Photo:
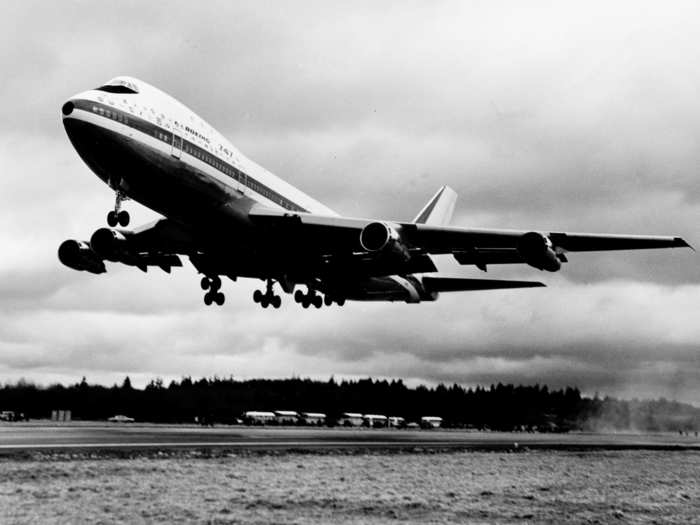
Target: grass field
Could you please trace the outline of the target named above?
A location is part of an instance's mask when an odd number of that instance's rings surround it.
[[[155,523],[371,523],[698,523],[700,519],[700,452],[623,451],[619,452],[547,452],[543,451],[430,453],[361,452],[349,453],[248,453],[181,451],[171,455],[156,453],[126,457],[80,454],[36,455],[24,459],[0,458],[0,523]]]

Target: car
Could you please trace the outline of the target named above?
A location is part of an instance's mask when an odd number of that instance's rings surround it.
[[[131,423],[135,421],[135,419],[124,415],[116,415],[109,418],[108,419],[109,422],[124,423]]]

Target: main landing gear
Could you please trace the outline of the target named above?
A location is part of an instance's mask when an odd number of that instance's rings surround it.
[[[204,290],[208,290],[204,297],[204,302],[207,306],[215,303],[220,306],[224,304],[225,300],[225,297],[223,293],[219,291],[221,287],[221,279],[217,276],[210,277],[206,276],[201,278],[201,288]]]
[[[107,222],[110,227],[115,227],[118,225],[125,227],[130,223],[130,217],[128,212],[124,210],[121,210],[121,203],[128,198],[120,192],[117,192],[116,196],[115,205],[115,209],[107,214]]]
[[[315,290],[309,288],[306,294],[299,290],[294,293],[294,298],[296,302],[301,304],[303,308],[308,308],[312,305],[318,309],[324,304],[327,306],[331,306],[334,302],[340,306],[345,305],[345,299],[338,299],[326,294],[323,298],[321,295],[317,294]]]
[[[276,309],[281,306],[281,297],[275,294],[273,290],[274,281],[268,278],[265,293],[260,290],[255,290],[253,294],[253,298],[254,302],[259,303],[264,309],[271,305]]]

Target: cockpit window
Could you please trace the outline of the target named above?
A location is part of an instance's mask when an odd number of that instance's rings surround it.
[[[111,93],[130,94],[137,94],[139,91],[137,85],[134,83],[124,79],[116,78],[101,86],[95,89],[97,90]]]

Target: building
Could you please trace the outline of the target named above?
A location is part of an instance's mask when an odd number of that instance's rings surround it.
[[[440,428],[442,424],[443,419],[441,417],[433,416],[425,416],[421,418],[420,424],[422,428]]]
[[[387,427],[387,417],[383,415],[371,414],[365,414],[362,419],[364,425],[370,428],[383,427]]]
[[[325,424],[326,420],[326,413],[304,412],[301,415],[301,419],[304,424],[315,426],[319,426]]]
[[[392,416],[388,418],[388,426],[392,427],[403,428],[406,424],[404,417]]]
[[[264,425],[276,421],[276,416],[274,412],[256,411],[248,411],[243,414],[243,419],[246,424],[257,425]]]
[[[293,425],[299,423],[299,416],[298,412],[294,411],[279,410],[274,412],[275,418],[277,423],[283,425]]]
[[[347,427],[357,426],[361,426],[363,423],[363,418],[362,414],[358,413],[349,413],[347,412],[342,414],[338,421],[339,425]]]

